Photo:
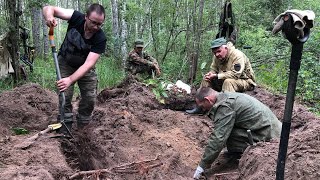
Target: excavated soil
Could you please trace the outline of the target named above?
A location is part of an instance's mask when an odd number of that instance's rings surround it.
[[[158,102],[150,89],[141,83],[129,78],[115,88],[103,90],[98,97],[98,102],[93,115],[93,120],[86,129],[78,130],[74,126],[72,130],[74,139],[57,138],[54,132],[43,135],[27,147],[21,148],[21,144],[30,141],[29,138],[56,121],[58,103],[56,93],[45,90],[36,84],[28,84],[0,94],[0,179],[42,180],[59,179],[103,179],[122,180],[155,179],[182,180],[191,179],[207,143],[207,139],[213,128],[211,121],[205,116],[188,115],[184,114],[184,109],[193,107],[193,96],[170,93],[164,104]],[[320,179],[320,140],[320,130],[319,119],[301,105],[295,104],[293,114],[286,166],[285,179]],[[207,174],[207,179],[275,179],[276,162],[279,143],[279,138],[269,142],[262,142],[247,148],[240,161],[226,158],[222,153]],[[269,106],[281,121],[284,112],[285,96],[275,95],[259,87],[248,93]],[[23,128],[31,132],[26,135],[17,135],[13,133],[13,128]],[[89,170],[99,170],[99,171],[88,172]]]

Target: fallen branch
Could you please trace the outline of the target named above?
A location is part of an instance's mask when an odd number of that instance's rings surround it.
[[[226,173],[221,173],[215,174],[213,175],[214,179],[217,179],[221,176],[232,175],[236,174],[239,175],[239,172],[228,172]]]
[[[78,177],[86,175],[90,175],[94,174],[98,176],[102,173],[108,173],[112,175],[114,175],[114,173],[138,173],[142,174],[147,172],[151,169],[155,167],[160,166],[164,163],[160,162],[158,162],[154,164],[148,164],[150,163],[154,163],[154,162],[159,160],[158,156],[155,158],[150,160],[146,160],[137,162],[133,162],[131,163],[118,166],[106,169],[102,169],[86,171],[81,171],[76,173],[69,177],[70,180],[74,179]]]

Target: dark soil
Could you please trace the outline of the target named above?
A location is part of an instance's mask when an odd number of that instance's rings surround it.
[[[0,112],[0,179],[67,179],[78,172],[91,170],[104,169],[93,173],[79,176],[74,179],[111,179],[115,180],[156,179],[180,180],[191,179],[201,157],[209,135],[213,129],[213,124],[206,116],[184,115],[184,110],[193,107],[193,95],[170,93],[164,104],[158,102],[150,89],[134,79],[129,78],[117,87],[103,90],[98,97],[98,101],[91,124],[83,130],[72,129],[74,139],[51,138],[55,136],[54,132],[46,134],[34,142],[30,147],[23,149],[17,147],[31,136],[44,129],[50,124],[55,122],[58,111],[57,95],[53,92],[48,91],[35,84],[28,84],[0,94],[1,101]],[[286,169],[285,179],[320,179],[320,151],[320,130],[319,119],[301,105],[295,104],[293,114]],[[207,174],[207,179],[275,179],[275,173],[279,139],[275,139],[271,142],[262,142],[248,148],[240,160],[239,167],[237,160],[227,158],[222,153]],[[272,94],[259,87],[248,93],[269,106],[281,121],[283,115],[285,100],[284,96]],[[11,129],[16,127],[25,128],[31,132],[27,135],[15,135]]]

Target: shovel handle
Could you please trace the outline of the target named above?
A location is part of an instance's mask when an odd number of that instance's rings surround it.
[[[48,36],[49,34],[49,40],[51,48],[53,48],[53,46],[55,50],[54,36],[54,26],[50,26],[49,32]]]

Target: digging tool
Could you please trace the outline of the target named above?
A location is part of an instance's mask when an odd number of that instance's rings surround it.
[[[17,145],[16,148],[25,149],[29,148],[39,137],[49,132],[59,129],[62,125],[61,123],[55,123],[57,124],[52,124],[48,126],[45,130],[41,131],[33,136],[29,138],[21,144]]]
[[[56,72],[57,78],[57,80],[59,80],[61,79],[61,75],[58,61],[56,47],[55,48],[54,37],[54,28],[55,27],[51,26],[49,32],[49,37],[50,45],[51,47],[54,60]],[[64,121],[65,111],[65,93],[60,91],[59,92],[59,96],[61,100],[59,104],[59,115],[60,113],[59,120],[60,122],[64,127],[67,131],[71,138],[73,138],[73,137],[70,130],[67,125],[66,125]]]
[[[294,22],[292,13],[286,12],[274,27],[272,32],[276,33],[282,30],[285,37],[292,45],[291,57],[290,64],[290,70],[287,91],[284,114],[281,134],[277,164],[276,175],[276,180],[284,180],[284,173],[286,157],[289,138],[293,105],[294,101],[298,72],[300,68],[303,47],[303,43],[305,43],[309,37],[312,24],[306,24],[303,28],[303,33],[301,33],[301,28],[297,28]],[[303,17],[303,20],[309,19],[307,18]],[[312,11],[313,15],[314,17],[314,13]],[[307,22],[303,21],[301,22]],[[303,36],[300,35],[303,34]]]

